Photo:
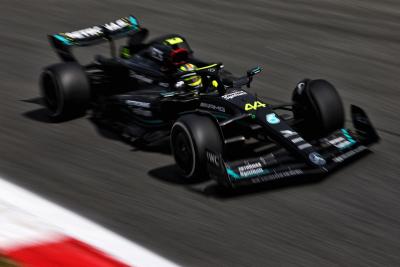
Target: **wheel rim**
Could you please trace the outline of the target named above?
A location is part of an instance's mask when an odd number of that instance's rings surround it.
[[[193,148],[191,143],[190,138],[184,130],[180,128],[176,127],[172,137],[172,144],[175,160],[178,166],[183,172],[184,176],[189,177],[193,172],[194,166],[195,157],[194,159]]]
[[[57,89],[57,85],[52,74],[49,72],[44,73],[42,88],[43,86],[43,94],[45,103],[47,107],[51,112],[53,116],[58,114],[60,109],[60,104],[62,100],[61,97],[59,90]]]

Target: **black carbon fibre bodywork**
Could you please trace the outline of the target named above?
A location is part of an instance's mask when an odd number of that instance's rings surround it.
[[[132,141],[147,144],[153,143],[169,136],[172,125],[181,115],[189,113],[200,113],[208,115],[218,124],[224,144],[223,153],[207,150],[207,165],[209,176],[225,186],[234,187],[262,183],[277,179],[327,173],[369,150],[366,147],[380,140],[364,111],[360,107],[352,106],[352,115],[355,131],[346,128],[330,129],[324,136],[313,134],[313,128],[308,124],[302,123],[305,118],[296,116],[295,108],[299,109],[298,103],[290,103],[278,106],[265,102],[244,88],[249,87],[254,76],[262,71],[260,67],[249,70],[245,76],[236,78],[224,69],[221,63],[209,64],[193,57],[193,52],[183,37],[179,35],[167,35],[146,43],[141,42],[135,43],[134,35],[143,31],[134,17],[130,16],[109,24],[74,32],[54,35],[49,39],[63,61],[75,61],[69,50],[71,46],[86,46],[107,38],[114,52],[113,41],[114,34],[118,38],[133,33],[119,58],[114,55],[110,58],[97,56],[95,62],[83,67],[90,82],[91,96],[91,106],[94,120],[117,130],[120,135]],[[201,89],[195,90],[182,81],[195,75],[201,77],[202,85]],[[197,69],[178,73],[176,69],[183,57],[185,63],[195,64]],[[183,52],[176,60],[172,55]],[[304,79],[295,90],[301,89]],[[320,83],[324,80],[315,80]],[[96,34],[91,33],[96,30]]]

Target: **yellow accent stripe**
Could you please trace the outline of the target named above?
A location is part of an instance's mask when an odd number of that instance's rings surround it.
[[[183,39],[179,37],[173,37],[175,38],[170,38],[165,40],[165,42],[169,44],[169,45],[173,45],[181,43],[183,43]]]
[[[195,69],[198,70],[202,70],[217,66],[219,64],[213,64],[211,65],[199,68]]]

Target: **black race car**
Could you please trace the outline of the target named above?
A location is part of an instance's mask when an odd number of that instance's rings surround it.
[[[129,16],[110,23],[77,31],[57,34],[48,36],[51,44],[63,62],[45,68],[41,76],[41,87],[43,96],[50,115],[54,120],[62,121],[74,118],[91,109],[93,119],[113,128],[124,137],[136,143],[150,144],[169,136],[174,157],[185,179],[211,178],[228,187],[256,184],[278,179],[315,174],[324,174],[368,151],[368,146],[378,141],[379,137],[364,111],[356,106],[350,106],[354,130],[345,128],[344,110],[341,99],[333,85],[326,81],[305,79],[299,82],[294,89],[291,103],[274,105],[259,98],[245,89],[250,87],[253,77],[261,71],[260,67],[253,68],[242,77],[237,78],[223,68],[221,63],[204,62],[194,57],[193,52],[184,37],[176,34],[163,36],[147,42],[148,30],[139,26],[136,17]],[[111,57],[96,56],[94,62],[85,66],[80,65],[71,52],[71,47],[93,45],[108,40],[111,50]],[[121,47],[118,56],[114,40],[126,36],[127,44]]]

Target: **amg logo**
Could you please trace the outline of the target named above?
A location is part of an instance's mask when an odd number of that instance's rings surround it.
[[[206,155],[208,162],[217,167],[221,166],[220,165],[219,158],[215,153],[208,151],[207,150]]]
[[[217,105],[202,102],[200,105],[200,107],[202,107],[215,110],[222,112],[225,112],[225,108],[220,106],[215,106]]]

